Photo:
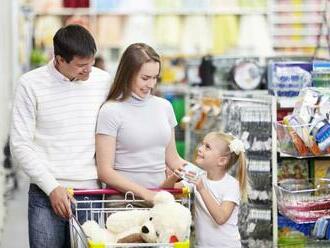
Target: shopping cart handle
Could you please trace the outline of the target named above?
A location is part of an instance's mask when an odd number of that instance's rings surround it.
[[[67,189],[70,194],[74,196],[83,195],[115,195],[122,194],[124,193],[112,188],[100,189],[74,189],[70,188],[68,189]],[[178,188],[180,189],[174,188],[150,188],[150,190],[155,191],[159,191],[163,190],[173,194],[185,194],[189,193],[189,189],[187,188]]]

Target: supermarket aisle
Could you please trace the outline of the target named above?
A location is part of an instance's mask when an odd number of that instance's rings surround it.
[[[14,194],[12,198],[8,200],[7,211],[7,216],[5,222],[5,227],[3,236],[3,240],[1,242],[1,247],[6,248],[4,247],[17,248],[25,248],[29,247],[28,242],[28,233],[27,210],[27,203],[28,179],[23,173],[19,173],[19,188]]]

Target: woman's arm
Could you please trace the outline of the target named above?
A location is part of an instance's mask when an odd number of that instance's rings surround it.
[[[183,167],[183,165],[187,163],[187,161],[181,158],[178,153],[176,148],[175,139],[175,134],[174,129],[173,127],[172,132],[171,139],[169,144],[167,145],[165,155],[165,161],[167,166],[174,171],[175,170]]]
[[[160,187],[163,188],[182,188],[185,186],[178,180],[182,179],[176,174],[180,173],[180,171],[179,169],[175,171],[177,172],[172,172],[161,185]]]
[[[98,176],[100,180],[108,185],[117,189],[123,192],[132,191],[135,195],[144,199],[151,202],[155,194],[156,193],[143,187],[129,180],[113,169],[114,160],[115,156],[116,142],[116,138],[112,137],[112,136],[100,134],[96,134],[96,156],[97,168]]]

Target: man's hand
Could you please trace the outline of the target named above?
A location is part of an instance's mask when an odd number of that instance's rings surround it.
[[[56,214],[57,215],[63,218],[68,219],[72,216],[71,205],[71,203],[76,204],[75,200],[64,187],[60,186],[58,186],[51,192],[49,196],[52,208]]]

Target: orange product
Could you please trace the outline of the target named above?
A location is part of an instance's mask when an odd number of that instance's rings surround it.
[[[305,156],[307,155],[309,151],[302,140],[297,134],[294,130],[290,130],[292,131],[289,131],[289,136],[290,134],[293,143],[297,151],[300,156]]]

